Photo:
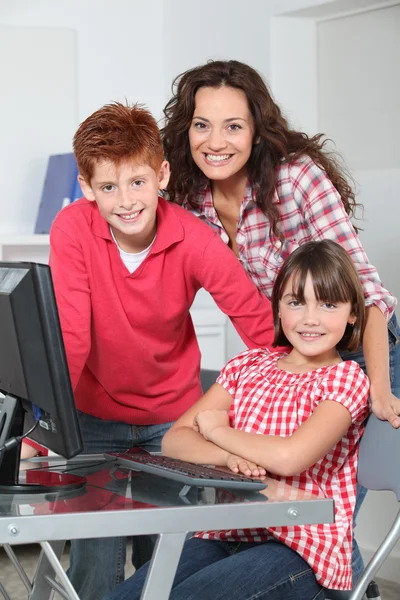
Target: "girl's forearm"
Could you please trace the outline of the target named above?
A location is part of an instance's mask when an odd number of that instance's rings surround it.
[[[162,453],[168,456],[200,464],[210,464],[218,466],[226,466],[230,452],[225,450],[211,442],[206,440],[200,433],[191,428],[183,427],[174,428],[167,432],[162,441]]]
[[[272,436],[249,433],[228,427],[216,427],[211,434],[211,441],[222,449],[229,453],[238,455],[263,467],[271,473],[290,476],[291,475],[300,472],[304,467],[301,461],[296,459],[296,454],[291,451],[292,441],[290,437],[286,438],[278,436]]]

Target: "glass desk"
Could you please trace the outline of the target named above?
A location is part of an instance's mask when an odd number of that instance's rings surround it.
[[[168,600],[183,544],[188,533],[197,530],[243,528],[324,523],[334,522],[333,500],[319,499],[268,478],[265,489],[260,492],[240,492],[209,488],[191,488],[185,497],[178,496],[183,484],[146,474],[117,469],[111,462],[104,462],[102,455],[86,455],[68,461],[55,457],[25,461],[21,464],[28,476],[40,467],[49,473],[57,470],[87,476],[85,488],[77,491],[35,495],[0,494],[0,541],[26,585],[28,600],[49,600],[54,588],[67,600],[80,600],[59,562],[66,540],[87,538],[154,534],[158,536],[147,580],[141,596],[142,600]],[[30,582],[19,565],[12,550],[14,544],[40,543],[42,550],[34,580]]]

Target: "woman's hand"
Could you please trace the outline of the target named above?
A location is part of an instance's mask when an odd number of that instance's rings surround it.
[[[223,410],[210,409],[197,413],[194,419],[193,426],[194,430],[200,432],[207,441],[212,441],[212,434],[215,429],[221,427],[230,427],[228,412]]]
[[[400,400],[389,391],[386,394],[378,393],[374,390],[371,384],[370,394],[372,411],[378,419],[389,421],[394,428],[400,428]]]
[[[227,461],[227,467],[234,473],[240,473],[249,477],[264,479],[266,475],[266,471],[265,468],[261,467],[250,461],[234,454],[229,454]]]

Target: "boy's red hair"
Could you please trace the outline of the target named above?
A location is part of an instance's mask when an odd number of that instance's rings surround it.
[[[150,112],[138,104],[131,106],[117,102],[103,106],[81,123],[73,139],[73,147],[80,174],[89,185],[93,176],[95,164],[100,160],[110,161],[117,165],[129,159],[134,159],[152,167],[154,171],[158,172],[164,159],[162,143],[158,126]]]

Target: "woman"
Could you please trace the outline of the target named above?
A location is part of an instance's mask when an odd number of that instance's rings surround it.
[[[367,371],[371,384],[370,396],[374,413],[380,418],[389,420],[395,428],[400,424],[400,366],[400,331],[394,312],[397,301],[382,285],[377,271],[369,262],[350,219],[354,214],[356,206],[354,194],[339,165],[332,155],[325,153],[322,133],[310,138],[303,132],[291,130],[260,75],[248,65],[235,61],[214,61],[187,71],[175,79],[175,93],[164,109],[165,125],[162,131],[166,159],[170,162],[172,174],[167,190],[171,201],[178,202],[207,222],[231,248],[261,291],[270,298],[275,280],[283,261],[300,245],[308,241],[329,238],[342,245],[353,259],[361,280],[365,297],[367,320],[362,349],[351,353],[342,353],[342,358],[355,360]],[[354,543],[353,568],[355,581],[362,571],[362,558]],[[366,492],[359,490],[356,514]]]

